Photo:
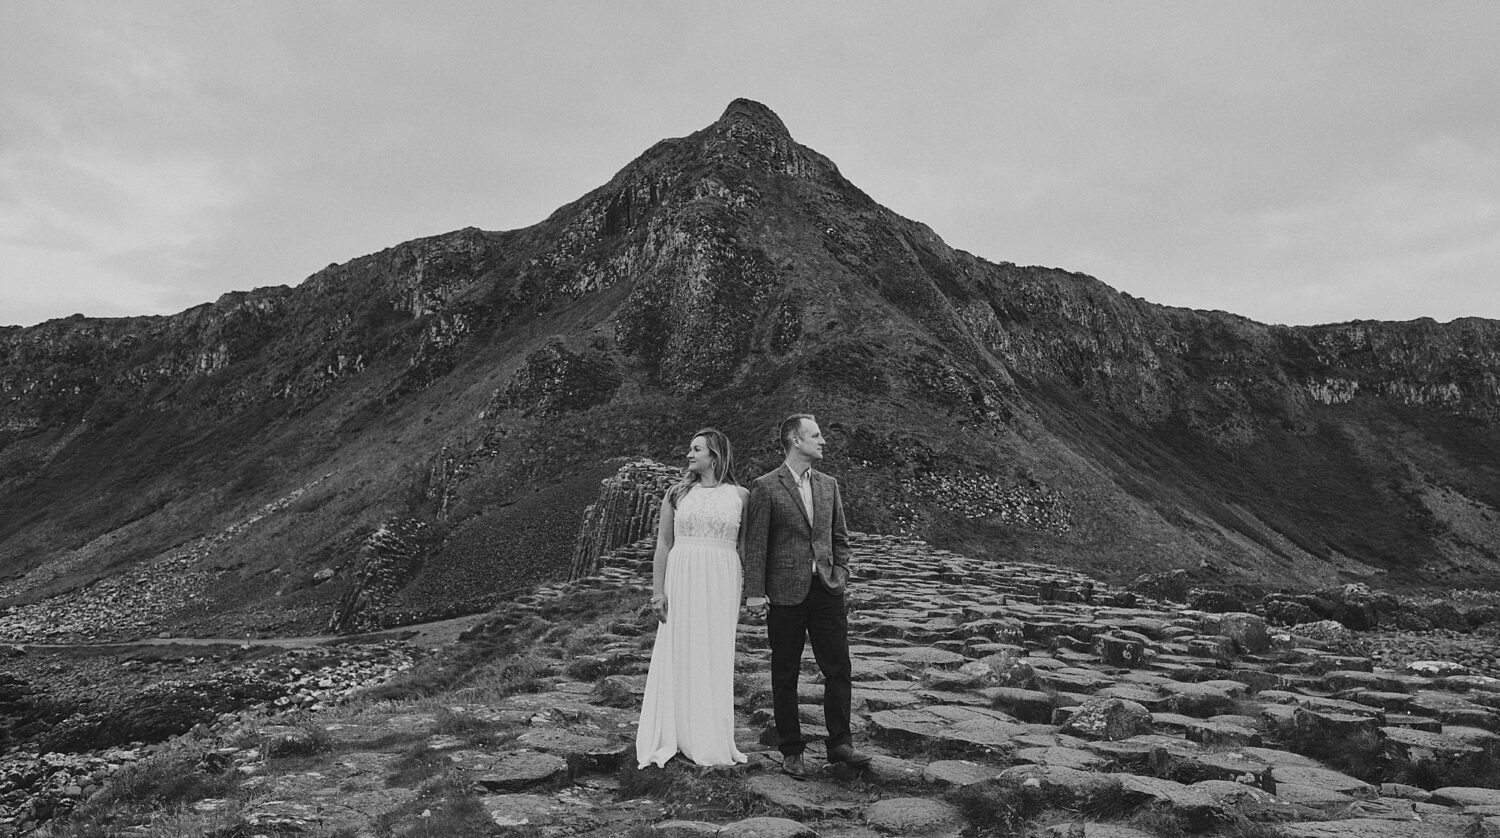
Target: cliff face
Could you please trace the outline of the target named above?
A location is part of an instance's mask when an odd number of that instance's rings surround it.
[[[1458,584],[1496,571],[1500,323],[1482,320],[1276,327],[1227,314],[1158,307],[1066,270],[990,263],[946,246],[932,230],[878,206],[759,104],[739,99],[709,128],[657,144],[604,185],[528,229],[494,234],[472,228],[410,242],[318,272],[296,287],[241,292],[172,317],[63,320],[0,331],[0,573],[11,601],[37,600],[151,559],[183,541],[230,525],[292,489],[328,475],[306,496],[221,545],[206,571],[221,575],[222,616],[184,615],[205,629],[274,600],[281,627],[323,624],[354,575],[359,547],[391,519],[430,523],[432,549],[411,584],[436,599],[449,584],[494,598],[525,579],[568,572],[577,526],[614,457],[644,455],[674,463],[693,429],[716,423],[739,444],[744,478],[777,462],[769,427],[793,409],[818,413],[833,442],[826,468],[844,481],[853,521],[861,530],[914,532],[971,552],[1072,564],[1120,576],[1171,565],[1275,587],[1387,572],[1408,584]]]

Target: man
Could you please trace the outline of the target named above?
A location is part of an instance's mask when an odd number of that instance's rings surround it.
[[[798,777],[810,776],[799,720],[798,679],[805,642],[810,641],[817,664],[823,675],[828,761],[862,768],[870,763],[870,757],[853,750],[851,734],[851,677],[844,584],[848,577],[848,535],[837,480],[811,468],[823,458],[824,438],[814,416],[798,413],[785,419],[778,429],[786,462],[753,482],[748,506],[744,562],[746,605],[752,615],[767,616],[767,633],[772,655],[773,708],[785,773]]]

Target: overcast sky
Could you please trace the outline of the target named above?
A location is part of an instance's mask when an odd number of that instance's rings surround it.
[[[79,312],[92,316],[175,313],[233,290],[299,283],[314,271],[414,238],[469,226],[498,231],[531,225],[604,181],[659,139],[686,135],[713,122],[734,97],[754,98],[778,112],[796,140],[825,154],[879,203],[929,225],[950,244],[989,260],[1075,269],[1154,303],[1232,311],[1271,324],[1500,315],[1500,2],[1466,2],[870,2],[237,2],[0,2],[0,324],[26,325]]]

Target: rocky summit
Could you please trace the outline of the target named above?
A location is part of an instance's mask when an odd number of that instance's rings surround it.
[[[1492,582],[1500,539],[1499,324],[1481,319],[1288,327],[1152,304],[1065,269],[991,262],[947,246],[935,231],[881,207],[760,103],[737,99],[707,128],[657,143],[604,184],[531,227],[501,233],[466,227],[325,267],[298,284],[238,292],[170,317],[70,318],[0,330],[0,604],[11,627],[55,614],[49,637],[351,633],[484,611],[579,564],[579,529],[602,481],[640,455],[674,464],[694,429],[715,424],[735,439],[746,476],[776,464],[771,426],[792,410],[817,413],[831,441],[825,467],[843,482],[851,524],[864,531],[909,536],[980,558],[1074,567],[1115,583],[1164,569],[1247,596],[1364,581],[1399,590],[1443,590]]]

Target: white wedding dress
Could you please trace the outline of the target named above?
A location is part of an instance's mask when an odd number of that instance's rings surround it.
[[[722,484],[711,488],[696,486],[679,499],[674,513],[673,544],[668,556],[664,586],[668,618],[657,627],[636,741],[637,766],[664,765],[678,752],[700,765],[724,765],[748,761],[735,745],[733,678],[735,647],[742,581],[737,543],[743,507],[737,487]]]

